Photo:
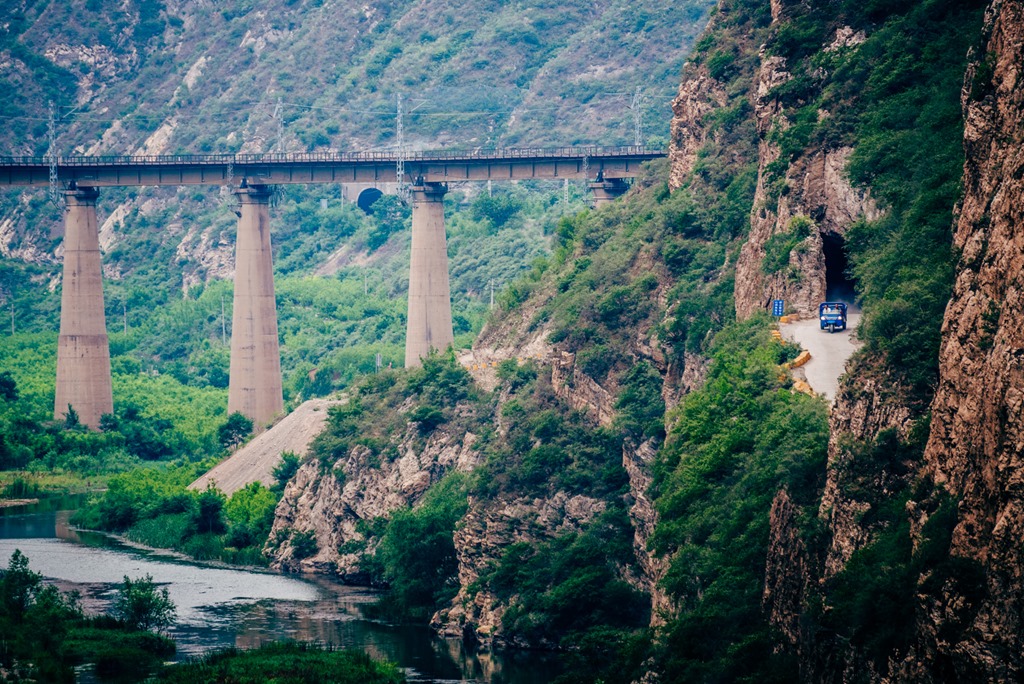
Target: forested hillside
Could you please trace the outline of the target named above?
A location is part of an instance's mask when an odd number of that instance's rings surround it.
[[[397,95],[404,94],[406,148],[633,143],[635,114],[640,115],[645,141],[665,141],[667,105],[683,58],[705,19],[709,1],[624,6],[595,3],[446,6],[405,1],[360,7],[334,2],[228,3],[215,7],[197,3],[132,2],[118,6],[86,2],[16,2],[0,8],[0,77],[6,88],[0,146],[7,155],[47,153],[49,102],[55,103],[55,154],[231,153],[395,148]],[[368,218],[343,199],[340,187],[295,187],[281,190],[272,221],[286,386],[289,397],[321,394],[372,368],[376,352],[389,364],[401,361],[410,210],[386,196]],[[226,387],[233,265],[234,199],[229,188],[105,190],[99,204],[108,326],[124,335],[114,340],[114,353],[193,386]],[[537,183],[495,188],[482,198],[480,186],[454,187],[446,200],[456,336],[463,346],[479,328],[490,297],[549,249],[547,237],[559,217],[584,206],[584,187]],[[0,294],[14,332],[55,332],[59,305],[61,215],[42,192],[6,192],[0,204]],[[646,94],[633,110],[634,86]]]
[[[623,199],[596,210],[584,209],[576,188],[566,205],[557,187],[522,184],[510,189],[458,188],[447,200],[458,349],[426,358],[421,368],[362,373],[364,352],[398,350],[408,209],[388,199],[368,218],[328,196],[287,193],[278,207],[289,241],[276,258],[290,396],[308,396],[344,385],[347,393],[305,459],[286,459],[272,521],[266,494],[255,489],[235,503],[175,498],[177,470],[146,480],[117,479],[92,511],[145,511],[115,529],[191,532],[200,524],[230,556],[235,532],[279,570],[321,572],[388,590],[378,609],[382,619],[428,621],[438,633],[486,648],[561,648],[571,663],[560,683],[1007,681],[1021,678],[1019,502],[1020,404],[1020,141],[1023,117],[1018,79],[1024,14],[1015,0],[720,0],[688,59],[671,111],[669,160],[650,164]],[[185,302],[173,296],[124,339],[125,358],[195,390],[217,386],[220,295],[228,289],[178,257],[195,284]],[[532,85],[556,76],[586,38],[627,51],[635,31],[672,32],[642,8],[532,5],[494,11],[468,42],[494,31],[515,45],[553,35],[550,61],[517,63]],[[800,350],[771,336],[770,301],[783,298],[791,312],[815,315],[818,302],[837,293],[864,309],[860,349],[847,366],[834,403],[795,390],[788,364]],[[454,47],[435,62],[463,64],[467,47],[419,20],[429,5],[361,10],[361,17],[390,37],[419,35],[418,43],[375,42],[351,67],[385,93],[440,46]],[[273,23],[274,30],[237,34],[258,59],[301,29]],[[522,140],[516,126],[479,129],[478,145]],[[178,248],[125,228],[123,241],[167,255]],[[135,258],[110,264],[126,284],[146,274]],[[47,266],[7,268],[12,278],[47,279]],[[598,17],[570,36],[555,17]],[[450,27],[470,20],[443,4],[433,14]],[[209,245],[232,221],[219,207],[218,232],[195,232]],[[491,279],[505,284],[487,312],[483,290]],[[163,205],[138,197],[130,222]],[[169,294],[181,287],[170,269],[155,271]],[[348,241],[326,259],[319,244],[339,237]],[[523,81],[521,107],[544,93]],[[336,92],[361,95],[348,74]],[[482,79],[499,57],[468,70]],[[211,23],[248,17],[218,10]],[[30,305],[44,321],[51,299]],[[612,37],[611,19],[634,22]],[[187,23],[153,37],[169,42]],[[352,53],[370,33],[354,32]]]
[[[473,360],[503,361],[498,373],[474,372],[495,394],[470,397],[441,393],[455,403],[437,404],[425,391],[445,375],[388,387],[405,418],[369,441],[359,439],[363,411],[380,411],[378,384],[359,389],[360,414],[337,412],[317,453],[286,490],[276,521],[284,545],[271,549],[282,566],[359,571],[392,583],[398,601],[409,601],[408,559],[417,557],[415,538],[430,539],[424,553],[449,569],[415,590],[417,608],[438,607],[432,623],[443,632],[496,644],[571,645],[583,656],[572,681],[634,681],[655,671],[663,681],[882,681],[886,676],[938,681],[955,673],[991,673],[974,616],[1008,605],[979,562],[957,550],[974,528],[958,511],[958,491],[942,484],[925,458],[930,406],[939,376],[942,318],[959,267],[951,236],[965,162],[963,105],[985,108],[998,55],[984,58],[983,2],[774,2],[722,0],[690,60],[675,105],[670,168],[654,166],[621,204],[561,221],[554,254],[507,291],[473,348]],[[837,289],[864,306],[863,347],[851,363],[834,406],[792,391],[783,364],[795,351],[772,340],[763,307],[775,296],[804,313]],[[622,463],[601,468],[625,489],[576,491],[572,474],[587,441],[553,425],[585,413],[595,435],[610,429]],[[650,597],[650,632],[634,622],[609,620],[597,596],[618,596],[615,576]],[[297,555],[286,540],[297,533],[318,540]],[[579,555],[600,530],[606,555]],[[401,499],[379,498],[375,492],[387,481],[400,487]],[[632,528],[634,556],[622,555],[623,524]],[[625,497],[629,520],[603,518]],[[966,650],[953,655],[941,635],[954,633]],[[493,452],[494,435],[509,445],[498,459]],[[998,334],[993,312],[986,345]],[[997,654],[992,669],[1014,661]],[[354,509],[344,502],[369,493]],[[539,367],[514,360],[540,357]],[[1006,10],[996,2],[988,21]]]

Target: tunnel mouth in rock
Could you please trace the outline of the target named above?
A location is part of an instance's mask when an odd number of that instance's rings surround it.
[[[375,202],[383,196],[383,192],[377,188],[367,188],[358,194],[357,205],[365,214],[372,214],[372,207]]]
[[[856,282],[849,273],[850,266],[847,254],[845,240],[842,235],[834,233],[823,233],[822,236],[826,275],[826,300],[831,301],[842,301],[853,304],[856,296]]]

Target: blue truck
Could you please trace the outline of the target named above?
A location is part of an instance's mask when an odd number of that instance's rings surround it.
[[[827,330],[831,333],[837,330],[846,330],[847,324],[847,304],[840,302],[824,302],[819,305],[819,314],[820,330]]]

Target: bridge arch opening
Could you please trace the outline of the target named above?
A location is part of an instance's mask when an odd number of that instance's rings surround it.
[[[850,266],[844,237],[838,233],[822,233],[826,275],[826,298],[830,301],[844,301],[850,303],[854,302],[856,287],[856,283],[850,272]]]
[[[365,188],[358,196],[357,201],[357,205],[364,213],[368,214],[372,213],[372,205],[384,194],[379,188]]]

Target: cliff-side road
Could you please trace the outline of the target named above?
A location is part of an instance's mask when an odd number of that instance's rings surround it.
[[[856,330],[862,314],[851,306],[848,316],[848,327],[846,331],[831,333],[820,330],[817,317],[780,325],[780,329],[785,339],[798,344],[811,354],[811,360],[801,368],[795,370],[794,374],[798,376],[803,373],[806,380],[815,392],[824,396],[831,404],[834,400],[838,391],[839,379],[845,370],[846,362],[861,344],[856,338]]]

